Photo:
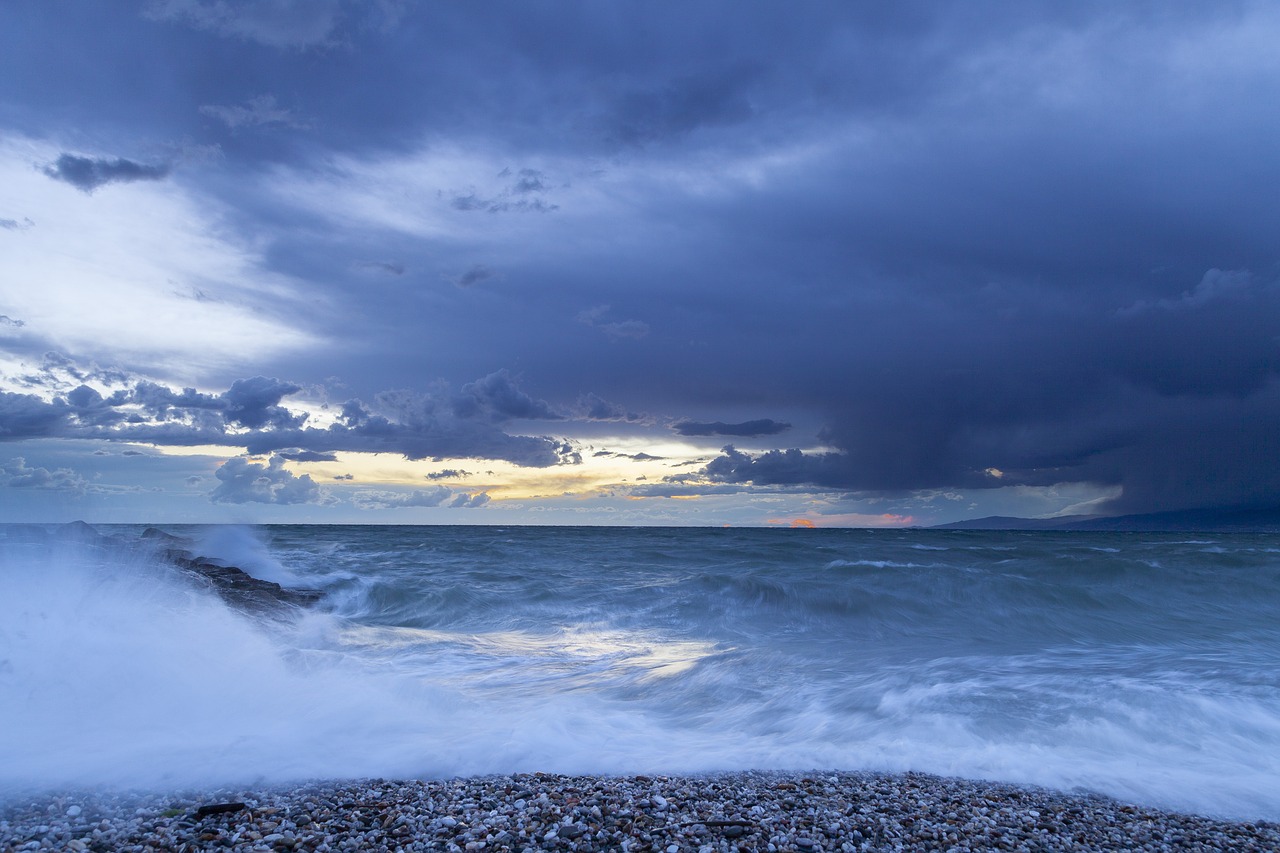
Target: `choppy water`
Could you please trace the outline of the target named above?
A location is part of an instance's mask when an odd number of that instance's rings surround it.
[[[325,607],[290,626],[265,626],[179,584],[145,559],[0,544],[0,788],[79,784],[144,785],[291,780],[308,776],[434,776],[540,770],[570,772],[683,772],[755,768],[915,770],[1098,791],[1159,806],[1239,817],[1280,819],[1280,536],[1014,532],[286,526],[263,528],[167,528],[201,541],[198,549],[271,579],[326,589]]]

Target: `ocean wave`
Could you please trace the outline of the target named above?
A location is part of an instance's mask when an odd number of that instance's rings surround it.
[[[1155,804],[1253,818],[1280,818],[1280,570],[1268,538],[1233,540],[1232,554],[1209,554],[1165,539],[1139,545],[1110,535],[965,536],[982,550],[957,548],[919,564],[912,534],[769,538],[765,532],[596,532],[276,528],[196,540],[230,543],[221,558],[263,550],[302,583],[326,590],[321,605],[281,620],[255,617],[184,581],[169,564],[138,550],[0,543],[0,596],[9,606],[0,641],[0,788],[79,784],[170,785],[329,776],[437,776],[542,770],[566,772],[686,772],[754,768],[908,769],[1100,791]]]

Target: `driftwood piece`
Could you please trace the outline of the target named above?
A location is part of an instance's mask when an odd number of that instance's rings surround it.
[[[242,802],[228,802],[202,805],[195,811],[195,819],[202,819],[208,816],[220,814],[232,813],[247,809],[247,805]]]

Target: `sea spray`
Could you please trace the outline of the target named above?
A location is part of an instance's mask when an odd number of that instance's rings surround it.
[[[1171,537],[1116,534],[531,528],[272,527],[235,531],[224,559],[247,553],[244,537],[287,576],[327,591],[322,605],[290,622],[257,620],[186,584],[157,559],[63,548],[0,547],[0,598],[15,615],[0,631],[0,787],[77,784],[151,785],[329,776],[429,776],[542,770],[566,772],[689,772],[754,768],[915,770],[1100,791],[1156,805],[1250,818],[1280,816],[1280,540],[1266,536]],[[219,530],[171,528],[210,548]]]

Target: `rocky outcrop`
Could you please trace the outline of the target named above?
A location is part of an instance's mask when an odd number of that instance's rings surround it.
[[[258,612],[273,612],[285,607],[309,607],[319,601],[323,594],[320,590],[310,589],[285,588],[276,583],[253,577],[238,567],[225,565],[193,554],[185,549],[166,548],[158,552],[166,561],[177,567],[194,579],[206,583],[229,604],[240,609]]]
[[[34,525],[8,525],[3,535],[6,541],[53,545],[59,543],[71,543],[105,553],[133,554],[140,553],[154,557],[164,565],[171,566],[188,582],[216,593],[231,607],[257,615],[284,616],[297,609],[313,606],[323,597],[323,592],[316,589],[287,588],[273,582],[254,577],[240,568],[194,552],[189,541],[156,528],[147,528],[137,540],[102,534],[89,524],[77,521],[50,529]]]
[[[312,606],[323,597],[322,590],[287,588],[273,582],[254,577],[238,567],[196,554],[184,546],[189,544],[183,539],[156,528],[148,528],[141,534],[142,541],[160,545],[157,553],[163,560],[179,569],[191,580],[207,585],[230,605],[239,609],[259,613],[273,614],[285,608]]]

